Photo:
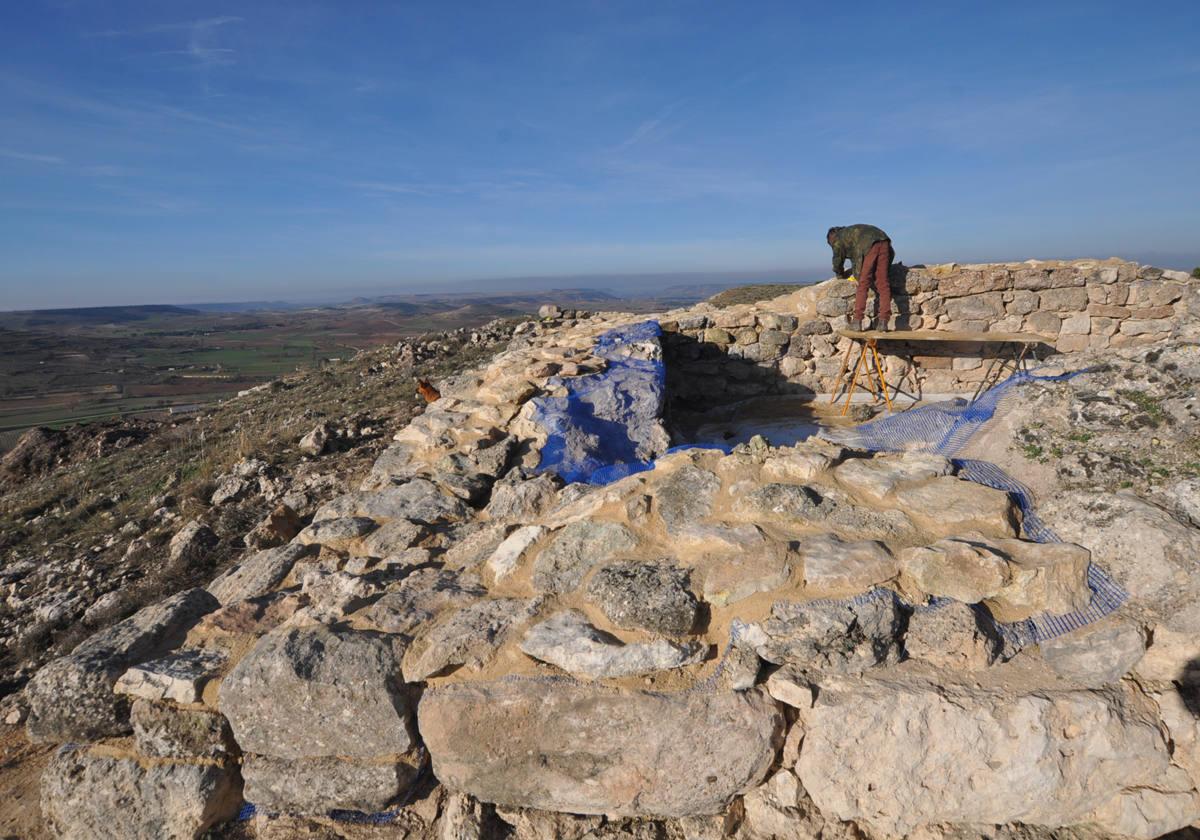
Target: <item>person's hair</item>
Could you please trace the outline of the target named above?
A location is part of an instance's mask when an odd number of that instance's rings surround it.
[[[840,230],[840,227],[835,226],[830,228],[827,232],[827,241],[834,236],[836,232]]]

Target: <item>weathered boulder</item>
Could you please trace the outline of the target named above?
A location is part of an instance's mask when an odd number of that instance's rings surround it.
[[[1174,602],[1166,605],[1158,622],[1154,624],[1148,649],[1136,666],[1137,675],[1144,680],[1155,682],[1174,682],[1192,686],[1200,683],[1200,600],[1191,592],[1184,590]]]
[[[281,628],[263,637],[220,683],[219,708],[230,722],[239,745],[247,752],[289,759],[324,756],[368,757],[402,753],[413,747],[410,706],[401,681],[399,660],[402,646],[399,638],[352,630],[336,630],[321,626]]]
[[[238,475],[227,475],[220,480],[210,498],[210,503],[214,506],[218,506],[227,502],[239,500],[246,495],[251,486],[250,482]]]
[[[355,614],[356,618],[385,633],[410,634],[448,609],[464,607],[485,596],[486,592],[475,576],[441,569],[423,568],[408,575],[393,589],[371,604]]]
[[[1019,532],[1019,513],[1006,492],[947,475],[914,484],[902,485],[893,490],[889,497],[892,502],[922,524],[931,533],[943,536],[952,536],[968,532],[976,532],[989,537],[1016,537]]]
[[[1115,493],[1068,491],[1051,497],[1039,506],[1039,514],[1058,535],[1089,550],[1093,561],[1108,572],[1133,596],[1153,603],[1169,596],[1187,583],[1195,570],[1195,558],[1200,555],[1200,530],[1180,523],[1165,511],[1125,491]]]
[[[225,571],[207,585],[207,590],[223,605],[264,595],[276,588],[287,576],[297,561],[316,551],[316,547],[300,543],[291,543],[286,545],[253,553]]]
[[[114,690],[118,693],[150,700],[169,700],[186,704],[199,702],[205,684],[218,673],[227,660],[227,655],[220,651],[195,648],[182,648],[152,660],[135,665],[126,671],[115,683]]]
[[[52,835],[61,840],[94,840],[101,837],[116,840],[194,840],[215,824],[235,815],[241,804],[240,780],[235,768],[217,763],[156,762],[146,766],[134,759],[110,757],[74,747],[63,747],[52,756],[43,774],[41,792],[43,816]]]
[[[741,515],[758,520],[784,522],[820,520],[827,512],[827,508],[821,505],[822,499],[817,491],[805,485],[770,483],[758,486],[743,494],[738,494],[734,502],[734,510]]]
[[[587,520],[581,520],[567,525],[558,531],[547,546],[541,550],[534,562],[532,584],[541,591],[552,593],[570,592],[577,588],[590,568],[609,561],[634,548],[638,539],[625,527],[616,523]]]
[[[554,504],[562,483],[558,477],[551,473],[545,473],[526,480],[514,481],[506,480],[496,483],[489,502],[484,511],[492,520],[526,522],[550,510]]]
[[[809,482],[828,471],[833,465],[835,457],[833,453],[818,450],[811,445],[801,445],[792,448],[774,450],[763,464],[761,474],[764,480],[785,483],[802,483]]]
[[[496,581],[500,581],[515,571],[526,551],[546,533],[546,527],[539,525],[526,525],[517,528],[498,545],[486,562]]]
[[[528,621],[536,612],[540,605],[540,599],[499,598],[478,601],[442,617],[415,639],[404,656],[403,671],[406,679],[411,682],[422,680],[454,667],[478,668],[486,662],[514,628]]]
[[[881,455],[874,458],[854,458],[845,461],[834,470],[834,475],[839,483],[859,497],[871,502],[880,503],[899,486],[950,474],[952,468],[947,458],[938,455],[919,453],[904,453],[897,455]]]
[[[720,479],[710,471],[688,464],[678,469],[657,485],[654,496],[654,505],[668,532],[673,534],[683,528],[706,518],[712,511],[715,495],[721,486]]]
[[[910,616],[904,640],[905,650],[909,657],[926,662],[937,667],[959,670],[977,670],[993,664],[1003,651],[1003,642],[989,612],[980,607],[973,607],[960,601],[950,601],[929,609],[918,609]]]
[[[87,639],[68,655],[52,662],[37,672],[26,688],[30,711],[27,727],[31,740],[56,742],[88,741],[129,732],[128,699],[113,692],[113,687],[119,677],[132,666],[150,659],[180,644],[188,630],[204,615],[219,606],[216,599],[205,590],[197,588],[185,591],[141,610],[129,618]]]
[[[512,836],[515,840],[579,840],[601,826],[603,818],[595,815],[587,816],[547,811],[497,806],[495,810],[498,818],[513,829]]]
[[[378,528],[378,523],[369,517],[361,516],[346,516],[315,521],[304,529],[297,535],[296,540],[299,544],[323,546],[338,552],[348,552],[357,544],[360,539]]]
[[[1145,634],[1140,626],[1122,618],[1110,616],[1104,620],[1040,643],[1044,661],[1063,679],[1086,687],[1098,687],[1118,680],[1136,665],[1146,650]]]
[[[1003,824],[1013,822],[1056,827],[1096,821],[1114,828],[1111,818],[1101,819],[1098,812],[1126,792],[1143,788],[1178,790],[1168,778],[1170,751],[1153,717],[1134,694],[1071,691],[1013,694],[992,690],[964,690],[895,681],[830,677],[820,682],[814,704],[801,712],[805,734],[795,772],[823,813],[844,820],[862,821],[887,834],[905,834],[922,825],[936,823]],[[1182,798],[1169,819],[1154,819],[1154,830],[1188,825],[1200,812],[1191,799]],[[1123,809],[1120,828],[1145,837],[1146,823],[1129,820]]]
[[[842,602],[817,601],[800,603],[783,601],[773,604],[771,616],[764,622],[742,625],[741,636],[766,661],[777,664],[792,664],[806,669],[847,673],[857,672],[879,665],[898,661],[900,652],[899,637],[903,630],[903,617],[896,598],[889,592],[881,590],[878,595]]]
[[[405,757],[381,758],[367,761],[327,757],[293,760],[252,754],[246,756],[242,769],[245,786],[244,799],[262,809],[287,813],[310,814],[324,814],[333,809],[357,810],[369,813],[382,811],[412,787],[420,768]]]
[[[187,522],[172,538],[168,547],[168,554],[171,562],[185,566],[203,562],[205,555],[218,545],[219,539],[214,531],[208,526],[196,520]]]
[[[371,580],[363,576],[344,571],[334,571],[318,566],[309,566],[300,576],[302,593],[307,598],[311,615],[323,623],[335,621],[363,606],[367,600],[378,593],[379,587]]]
[[[431,754],[435,775],[447,786],[468,793],[485,802],[574,813],[673,817],[720,812],[734,796],[753,788],[767,773],[782,738],[783,717],[777,705],[760,691],[668,694],[610,690],[599,687],[535,681],[509,681],[453,685],[425,691],[418,712],[421,734]]]
[[[194,758],[217,759],[237,752],[230,727],[223,715],[202,709],[186,709],[139,699],[132,704],[131,719],[134,735],[134,744],[139,755],[155,758]]]
[[[351,552],[371,557],[388,557],[404,551],[416,545],[427,533],[427,529],[424,525],[402,518],[397,518],[389,521],[361,539],[356,547],[351,546]]]
[[[1010,580],[1007,558],[990,547],[983,538],[973,539],[965,537],[944,539],[927,546],[910,548],[900,552],[901,584],[905,591],[918,595],[928,595],[951,598],[967,603],[977,603],[999,592]]]
[[[722,551],[704,561],[702,591],[704,600],[718,606],[733,604],[754,594],[774,589],[787,583],[792,573],[792,558],[788,545],[771,541],[760,540],[743,551],[732,553]]]
[[[587,598],[598,607],[614,625],[627,629],[642,629],[669,635],[679,635],[689,632],[696,622],[699,606],[688,586],[688,573],[666,560],[657,563],[641,562],[620,563],[601,567],[594,572],[586,587]]]
[[[245,543],[249,547],[261,550],[282,545],[293,539],[303,526],[302,520],[293,508],[286,504],[279,504],[244,537]]]
[[[1069,543],[1037,543],[1014,539],[990,541],[989,546],[1005,555],[1008,561],[1009,579],[1005,586],[984,601],[996,620],[1003,622],[1019,621],[1041,612],[1062,614],[1086,608],[1092,598],[1086,577],[1091,555],[1085,548]]]
[[[700,661],[705,649],[696,643],[676,644],[660,638],[650,642],[624,644],[614,637],[597,629],[578,610],[563,610],[550,618],[531,627],[521,642],[521,650],[530,656],[556,666],[573,675],[595,680],[640,675],[682,667]]]
[[[388,485],[379,490],[349,493],[331,501],[318,510],[314,517],[314,522],[329,519],[352,517],[366,517],[383,522],[394,519],[406,519],[428,525],[460,520],[468,514],[469,509],[463,501],[452,494],[445,493],[438,485],[428,479],[417,477],[398,485]]]
[[[844,541],[832,533],[803,539],[798,542],[798,552],[803,562],[804,583],[807,593],[815,597],[839,597],[859,594],[896,577],[899,569],[899,561],[882,543],[874,541]]]
[[[321,455],[326,449],[330,441],[332,429],[330,423],[320,423],[298,441],[298,449],[304,454],[315,457]]]

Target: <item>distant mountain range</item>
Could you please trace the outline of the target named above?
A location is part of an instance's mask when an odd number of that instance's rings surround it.
[[[545,302],[576,309],[630,309],[645,311],[689,305],[724,290],[751,282],[794,282],[800,285],[813,281],[783,272],[761,272],[749,276],[701,273],[622,276],[616,289],[607,289],[592,285],[539,288],[548,278],[514,278],[500,282],[515,288],[511,291],[449,291],[359,296],[345,301],[316,304],[278,301],[218,302],[178,305],[138,305],[48,309],[0,312],[0,327],[11,329],[31,329],[53,327],[85,327],[179,318],[192,318],[222,314],[372,308],[407,316],[483,315],[501,317],[533,312]],[[592,280],[609,284],[613,277],[557,278],[560,282]],[[521,284],[528,284],[534,288],[520,289]]]

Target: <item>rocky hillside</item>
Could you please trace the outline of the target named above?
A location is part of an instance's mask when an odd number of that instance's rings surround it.
[[[790,447],[760,439],[732,448],[683,448],[671,416],[680,407],[784,391],[778,361],[795,358],[795,376],[813,374],[814,336],[841,352],[838,317],[815,310],[843,292],[834,281],[795,296],[643,316],[546,317],[456,350],[479,363],[434,381],[442,396],[407,422],[347,421],[332,408],[289,426],[290,466],[270,447],[236,454],[205,483],[206,514],[155,520],[159,557],[193,580],[43,665],[8,702],[25,734],[5,736],[46,766],[22,791],[40,801],[42,830],[55,837],[255,837],[658,838],[1160,836],[1200,821],[1200,570],[1200,419],[1193,309],[1198,284],[1157,274],[1169,292],[1139,291],[1131,305],[1170,296],[1155,332],[1129,342],[1067,342],[1044,372],[1071,375],[1018,384],[966,444],[951,451],[910,431],[902,452],[869,451],[872,428],[838,428]],[[1135,283],[1150,270],[1086,263],[1032,270],[1082,290]],[[326,491],[300,475],[341,445],[359,454]],[[259,503],[240,533],[216,510]],[[18,578],[72,592],[33,561]],[[921,269],[950,289],[963,284],[958,269]],[[972,278],[1026,271],[965,267]]]

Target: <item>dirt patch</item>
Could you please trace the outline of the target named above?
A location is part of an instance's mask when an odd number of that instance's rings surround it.
[[[52,745],[38,745],[30,743],[21,727],[0,726],[0,839],[41,840],[49,837],[43,824],[39,802],[39,785],[41,775],[50,757],[56,748]]]

